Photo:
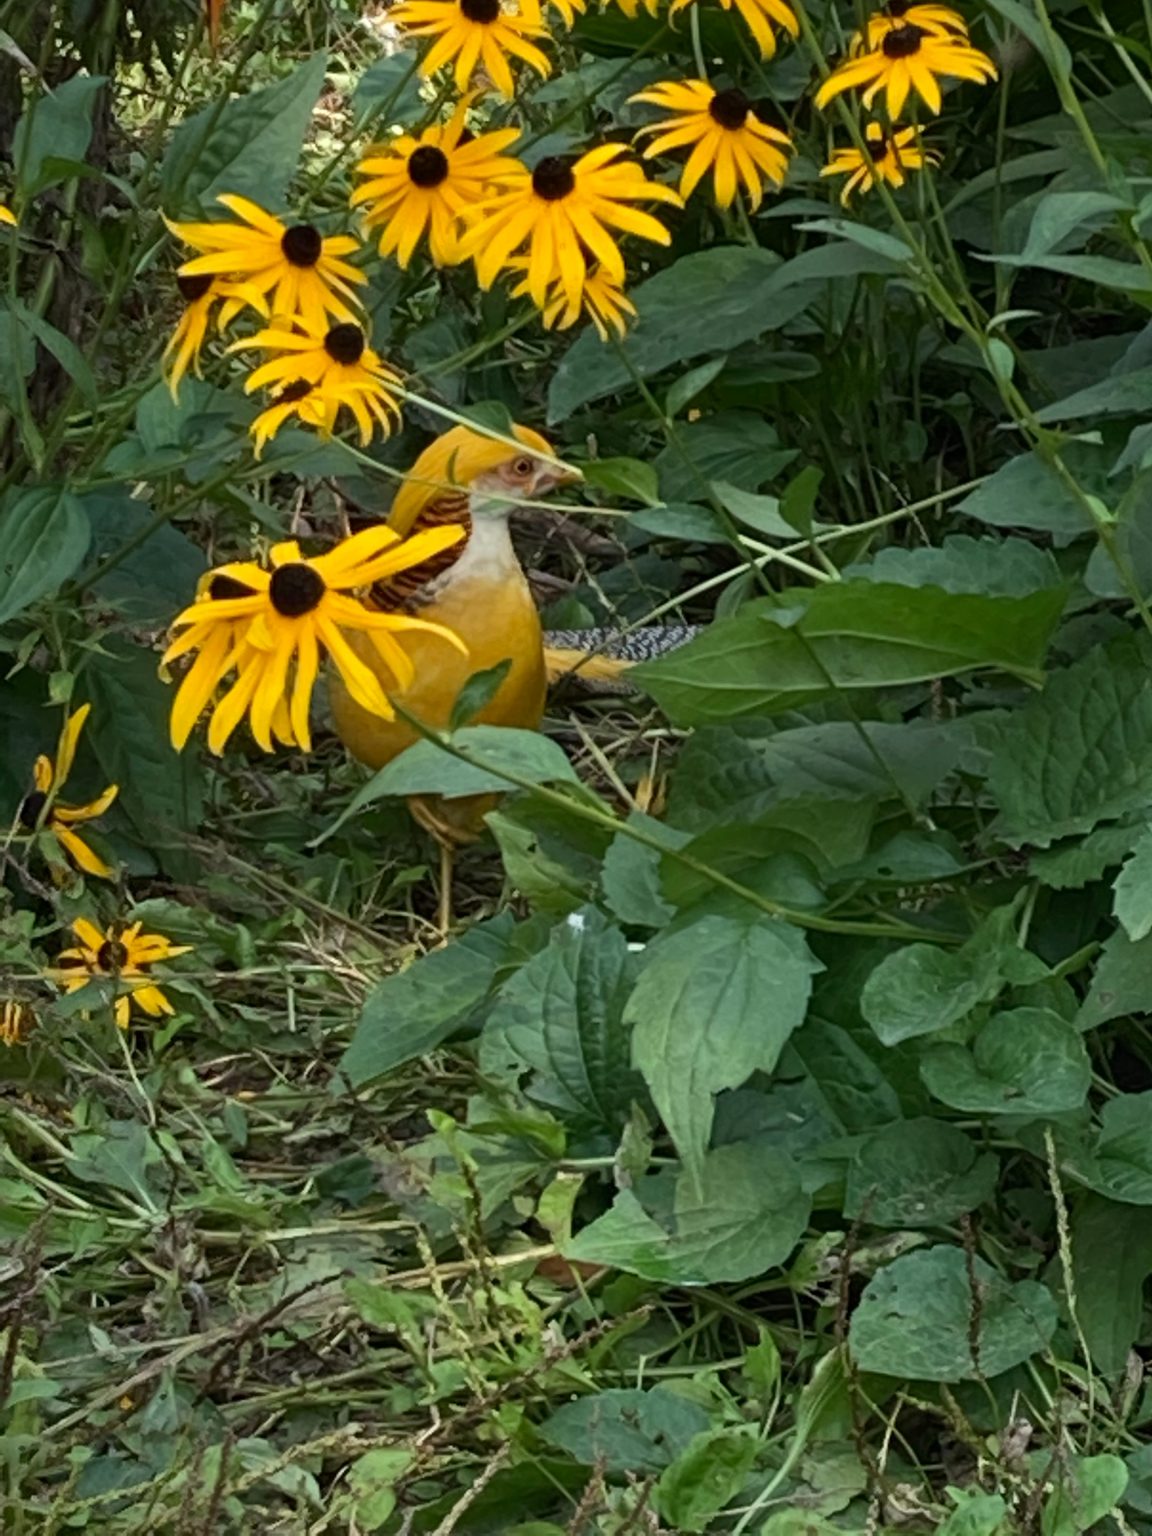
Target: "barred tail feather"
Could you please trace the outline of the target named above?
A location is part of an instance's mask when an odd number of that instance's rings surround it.
[[[652,625],[625,631],[599,628],[545,632],[544,640],[545,664],[550,686],[570,679],[596,692],[627,693],[633,691],[627,680],[627,672],[632,666],[661,656],[688,642],[701,632],[701,626],[681,625]]]

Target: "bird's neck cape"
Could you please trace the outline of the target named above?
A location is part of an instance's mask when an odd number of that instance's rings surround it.
[[[420,455],[397,492],[388,519],[388,526],[404,538],[411,532],[424,508],[447,490],[468,487],[476,476],[493,470],[510,458],[512,450],[506,442],[499,442],[458,425],[440,436]],[[511,434],[530,451],[552,457],[554,449],[541,435],[526,427],[514,424]]]

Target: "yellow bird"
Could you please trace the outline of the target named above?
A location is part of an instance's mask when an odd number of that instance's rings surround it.
[[[367,637],[348,634],[360,657],[381,679],[396,704],[428,726],[446,730],[456,698],[470,676],[508,661],[512,664],[494,695],[475,716],[474,722],[537,729],[542,719],[547,684],[541,620],[509,534],[508,517],[517,501],[533,501],[580,475],[559,465],[548,442],[533,430],[518,425],[512,430],[522,452],[459,425],[438,438],[420,455],[396,496],[387,524],[403,536],[452,523],[464,527],[467,536],[453,547],[373,590],[370,601],[380,608],[406,611],[454,630],[469,650],[466,656],[435,637],[413,632],[404,639],[416,673],[410,688],[397,692]],[[441,848],[440,926],[448,926],[453,847],[478,837],[496,796],[476,796],[450,800],[413,796],[408,803],[416,819],[434,835]],[[362,709],[333,676],[330,699],[337,732],[353,755],[377,770],[420,738],[404,719],[387,720]]]

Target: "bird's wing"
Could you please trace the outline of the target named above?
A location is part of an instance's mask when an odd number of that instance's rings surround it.
[[[445,491],[428,502],[420,511],[407,532],[407,536],[439,527],[461,525],[466,535],[457,543],[422,562],[375,584],[370,593],[373,606],[386,611],[413,610],[423,606],[430,600],[445,574],[455,565],[466,547],[471,529],[471,520],[468,492],[462,489]]]

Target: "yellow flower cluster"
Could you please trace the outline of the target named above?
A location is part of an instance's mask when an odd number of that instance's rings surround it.
[[[585,314],[603,339],[623,335],[636,310],[626,295],[621,234],[667,246],[670,230],[641,203],[681,207],[708,176],[721,210],[741,199],[755,213],[767,187],[781,188],[795,145],[741,89],[714,86],[704,78],[659,81],[631,98],[657,107],[664,115],[639,130],[645,161],[687,149],[678,191],[649,177],[621,143],[605,143],[577,156],[547,155],[530,165],[512,153],[522,134],[515,126],[471,134],[467,115],[485,82],[508,99],[518,89],[514,66],[546,77],[551,71],[543,0],[398,0],[389,17],[408,35],[428,45],[418,64],[424,78],[450,68],[460,98],[447,120],[370,147],[355,169],[360,182],[350,197],[382,254],[405,269],[423,244],[437,267],[471,262],[482,290],[507,273],[514,297],[529,296],[547,327],[568,328]],[[218,332],[249,308],[265,326],[229,348],[265,353],[245,387],[275,391],[252,425],[256,454],[291,417],[330,435],[345,410],[355,419],[362,445],[396,425],[404,392],[400,378],[371,348],[358,292],[366,275],[348,260],[359,246],[351,235],[325,236],[311,223],[285,223],[244,197],[219,198],[234,220],[169,224],[173,233],[199,254],[179,268],[178,281],[188,305],[166,352],[173,394],[189,367],[195,370],[213,319]],[[991,60],[971,45],[962,15],[936,0],[889,0],[850,41],[846,56],[815,93],[817,108],[858,87],[868,111],[883,91],[887,121],[865,121],[852,146],[834,149],[821,174],[846,177],[841,201],[880,182],[896,187],[938,158],[921,143],[918,127],[897,125],[911,98],[938,113],[942,78],[987,82],[997,74]],[[720,0],[739,14],[764,58],[775,53],[778,31],[797,38],[798,21],[787,0]],[[587,0],[550,0],[565,25],[571,26]],[[698,0],[669,0],[671,19]],[[636,16],[641,0],[616,0],[628,16]],[[656,15],[663,0],[642,0],[649,15]]]

